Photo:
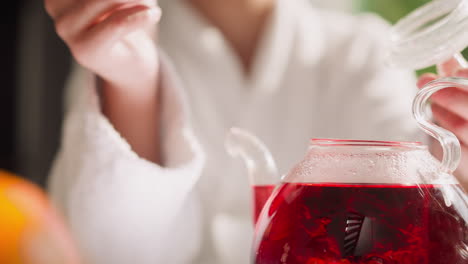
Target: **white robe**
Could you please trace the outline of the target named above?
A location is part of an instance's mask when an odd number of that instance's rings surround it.
[[[50,189],[53,200],[65,216],[77,241],[86,264],[119,264],[182,263],[223,264],[249,262],[252,227],[250,188],[244,168],[240,161],[229,158],[222,147],[227,128],[234,126],[245,128],[259,136],[269,147],[277,160],[280,171],[284,173],[303,157],[310,137],[399,140],[414,140],[418,132],[411,116],[411,101],[416,89],[414,75],[410,72],[389,68],[384,61],[389,26],[377,18],[369,15],[357,17],[346,14],[314,9],[305,2],[279,0],[256,55],[251,75],[245,77],[239,60],[219,31],[204,20],[182,0],[172,0],[162,3],[163,11],[158,44],[169,59],[162,59],[163,81],[162,139],[165,162],[163,167],[139,158],[99,110],[99,103],[93,75],[78,67],[69,82],[69,92],[62,144],[51,174]]]

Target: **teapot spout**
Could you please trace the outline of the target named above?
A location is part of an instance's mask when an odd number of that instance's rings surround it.
[[[244,130],[237,128],[231,128],[228,133],[225,142],[225,147],[228,153],[233,157],[240,157],[245,163],[248,173],[250,183],[252,186],[267,185],[276,185],[279,180],[278,169],[270,151],[268,149],[263,142],[261,142],[258,138]]]
[[[253,216],[254,223],[256,223],[264,206],[271,195],[280,178],[276,164],[268,148],[255,136],[239,128],[231,128],[225,140],[225,146],[228,153],[234,157],[241,157],[245,164],[248,172],[249,179],[253,192]]]

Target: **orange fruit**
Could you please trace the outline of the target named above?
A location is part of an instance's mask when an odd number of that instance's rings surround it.
[[[79,264],[75,247],[63,222],[49,202],[43,191],[37,186],[10,173],[0,170],[0,264]]]

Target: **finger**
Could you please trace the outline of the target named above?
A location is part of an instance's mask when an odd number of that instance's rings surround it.
[[[468,78],[468,69],[466,68],[462,69],[459,69],[455,74],[455,76],[460,77]]]
[[[454,76],[457,70],[459,70],[459,69],[467,66],[467,62],[466,61],[461,54],[456,54],[453,56],[448,60],[440,64],[437,64],[437,71],[439,75],[444,77],[449,76]]]
[[[455,76],[464,78],[468,78],[468,68],[463,68],[465,69],[459,69],[455,74]],[[456,88],[466,91],[467,93],[468,91],[468,86],[460,86]]]
[[[81,1],[72,5],[65,11],[59,14],[55,14],[56,29],[58,34],[64,39],[66,40],[71,36],[76,36],[81,32],[104,20],[114,12],[120,10],[136,6],[140,6],[155,7],[155,1],[141,0],[122,3],[114,1]]]
[[[106,10],[101,10],[101,12],[96,12],[91,21],[90,26],[97,24],[104,20],[115,12],[121,10],[139,6],[147,6],[148,8],[157,7],[156,2],[153,0],[118,0],[119,2],[115,4]]]
[[[451,112],[468,121],[468,91],[464,91],[460,89],[452,87],[438,92],[431,97],[431,101],[435,104],[442,107]]]
[[[95,20],[96,17],[106,11],[111,9],[116,5],[109,1],[81,1],[75,3],[67,8],[66,10],[56,11],[51,11],[50,15],[54,18],[56,30],[58,34],[62,39],[67,40],[72,36],[76,36]]]
[[[437,75],[436,75],[432,73],[426,73],[422,75],[418,78],[417,85],[420,89],[421,88],[428,83],[433,80],[437,79]]]
[[[96,5],[107,6],[128,4],[133,5],[141,4],[151,6],[157,5],[155,0],[44,0],[45,8],[47,12],[51,17],[56,18],[68,13],[72,12],[76,10],[77,6],[84,6],[89,5],[91,6]]]
[[[432,110],[434,119],[438,122],[439,125],[455,134],[458,138],[464,145],[468,144],[468,121],[463,118],[436,104],[432,104]]]
[[[155,23],[159,20],[161,12],[159,8],[154,7],[150,8],[146,6],[137,6],[121,10],[115,12],[103,21],[93,27],[76,42],[75,49],[71,51],[74,53],[76,59],[80,62],[80,59],[87,61],[93,60],[94,55],[102,52],[105,54],[107,50],[111,48],[113,44],[124,36],[139,29]]]
[[[147,25],[156,23],[160,18],[161,12],[160,8],[144,6],[135,6],[129,8],[117,11],[112,14],[107,18],[89,30],[87,38],[96,42],[102,43],[101,47],[107,48],[120,38],[138,29],[144,28]]]

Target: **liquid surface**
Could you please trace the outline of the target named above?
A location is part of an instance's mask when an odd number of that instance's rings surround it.
[[[275,198],[268,202],[266,210],[261,215],[257,224],[253,258],[254,263],[271,264],[269,263],[340,264],[463,264],[468,263],[468,231],[466,219],[467,211],[466,196],[457,185],[420,185],[416,186],[394,185],[359,185],[307,184],[285,183],[275,193]]]

